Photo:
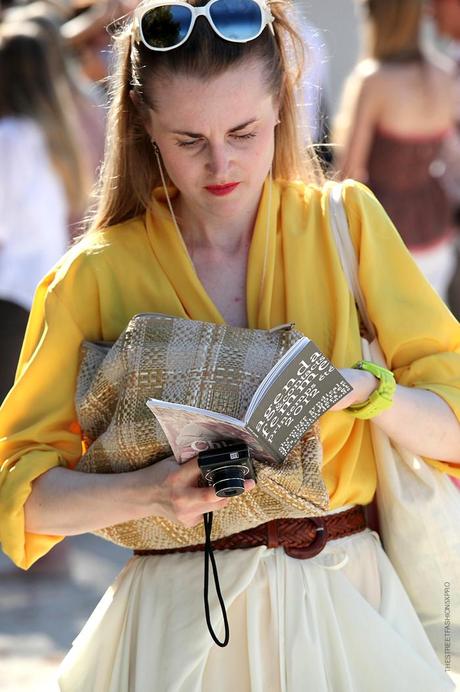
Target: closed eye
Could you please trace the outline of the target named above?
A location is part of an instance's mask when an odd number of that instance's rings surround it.
[[[198,144],[201,144],[205,141],[201,138],[196,138],[198,139],[193,139],[177,142],[177,146],[185,148],[190,148]],[[252,132],[251,133],[239,134],[233,133],[229,135],[236,141],[242,141],[251,139],[256,137],[256,133]]]
[[[230,135],[235,139],[240,140],[247,140],[256,137],[256,133],[251,132],[251,133],[242,134],[242,135],[234,134]]]
[[[199,139],[193,139],[195,140],[190,140],[177,142],[178,146],[183,147],[191,147],[203,141]]]

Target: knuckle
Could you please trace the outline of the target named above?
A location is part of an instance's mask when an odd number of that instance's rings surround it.
[[[186,507],[183,496],[179,494],[173,493],[171,497],[171,502],[170,502],[172,510],[177,517],[180,518],[186,514]]]

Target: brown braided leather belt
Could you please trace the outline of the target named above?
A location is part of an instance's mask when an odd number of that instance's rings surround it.
[[[318,517],[291,519],[276,519],[252,528],[212,542],[213,550],[246,549],[265,545],[270,548],[283,547],[287,555],[299,559],[311,558],[319,554],[328,541],[351,535],[363,531],[367,525],[363,506],[356,506],[347,510]],[[205,545],[201,544],[173,549],[143,550],[135,550],[133,554],[142,556],[189,552],[204,551]]]

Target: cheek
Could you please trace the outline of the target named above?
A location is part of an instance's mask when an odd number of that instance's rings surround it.
[[[270,131],[265,137],[261,138],[251,155],[252,158],[257,160],[259,165],[265,167],[269,167],[273,159],[274,151],[274,134]]]
[[[197,173],[197,162],[192,159],[188,154],[179,149],[163,149],[163,154],[162,158],[165,169],[170,179],[178,188],[182,188],[190,181],[196,177]]]

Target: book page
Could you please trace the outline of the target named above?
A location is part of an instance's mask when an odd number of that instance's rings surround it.
[[[285,457],[302,436],[315,422],[318,418],[353,389],[312,341],[308,341],[285,368],[272,381],[270,386],[264,393],[250,415],[246,425],[260,440],[269,445],[275,456]]]
[[[268,452],[266,447],[238,420],[226,415],[193,407],[152,399],[148,399],[147,405],[157,419],[165,434],[176,460],[180,463],[187,461],[196,456],[199,452],[218,447],[220,442],[228,442],[243,441],[249,446],[256,458],[273,463],[274,459]]]

